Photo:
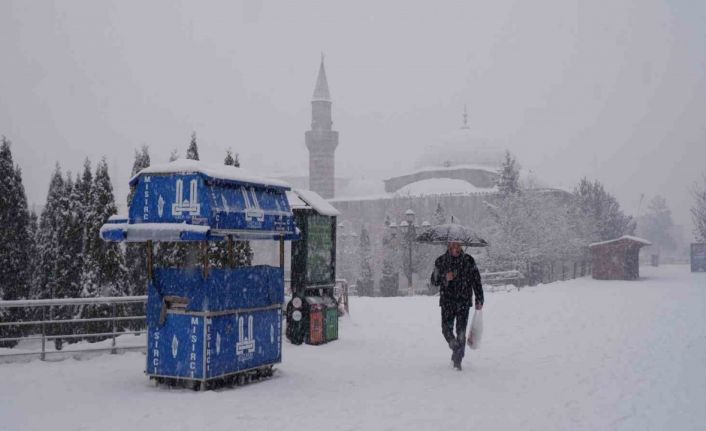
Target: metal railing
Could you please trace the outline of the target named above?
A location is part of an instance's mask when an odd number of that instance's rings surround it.
[[[136,346],[117,346],[116,340],[118,336],[130,334],[137,335],[145,333],[145,329],[118,328],[118,322],[141,322],[132,326],[144,328],[145,314],[133,315],[129,314],[130,307],[122,307],[119,314],[118,305],[133,304],[143,304],[140,310],[143,314],[147,296],[128,296],[120,297],[73,298],[53,299],[0,301],[0,316],[11,315],[8,310],[21,309],[25,315],[31,316],[31,319],[10,321],[0,319],[0,332],[7,328],[15,328],[16,332],[26,332],[26,335],[10,337],[0,337],[0,346],[9,343],[32,340],[41,340],[41,351],[16,352],[11,348],[0,349],[0,358],[14,356],[38,356],[42,360],[46,360],[46,354],[109,351],[114,354],[119,350],[126,350],[145,349],[146,345]],[[55,310],[73,306],[88,307],[97,307],[106,305],[110,306],[110,316],[106,317],[82,318],[66,318],[54,319]],[[91,347],[83,346],[79,349],[65,350],[61,349],[47,350],[45,342],[54,340],[56,344],[62,345],[62,340],[78,340],[112,339],[110,347]],[[90,323],[110,323],[110,331],[57,333],[56,328],[62,328],[68,325],[72,326],[89,324]],[[30,332],[25,328],[34,328]]]
[[[146,304],[147,296],[126,296],[120,297],[75,298],[0,301],[0,358],[23,356],[37,356],[44,361],[49,354],[69,354],[87,352],[109,352],[113,354],[127,350],[144,350],[147,345],[133,346],[117,346],[117,337],[124,335],[140,335],[146,333],[145,326],[144,304]],[[97,307],[106,305],[110,307],[110,315],[106,317],[82,318],[54,318],[58,314],[66,314],[66,307]],[[78,349],[64,350],[63,348],[54,350],[47,349],[47,341],[62,343],[62,340],[94,340],[96,339],[111,339],[110,347],[94,347],[83,345]],[[349,314],[349,285],[346,279],[335,279],[334,296],[344,308],[346,314]],[[26,342],[32,340],[41,340],[41,347],[32,351],[19,351],[15,348],[2,348],[8,343]],[[26,319],[6,320],[1,317],[13,314],[7,312],[13,309],[22,309],[25,316],[32,316]],[[129,314],[124,307],[119,310],[118,306],[127,304],[143,304],[140,308],[141,314]],[[110,323],[110,329],[93,332],[85,326],[91,323]],[[5,328],[12,328],[23,335],[7,337],[2,336]],[[125,328],[119,323],[136,322],[132,326],[140,329]],[[70,331],[62,330],[67,326],[83,329],[79,331]],[[72,310],[72,314],[77,315],[76,310]],[[57,312],[63,309],[64,313]],[[290,280],[285,280],[288,285]]]

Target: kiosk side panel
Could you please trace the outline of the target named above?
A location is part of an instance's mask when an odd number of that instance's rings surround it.
[[[147,365],[147,375],[198,380],[203,378],[204,364],[203,358],[204,352],[204,317],[192,316],[185,314],[178,314],[168,313],[163,326],[149,327],[148,334]]]
[[[282,325],[281,308],[276,309],[253,311],[214,317],[210,319],[210,324],[207,330],[209,340],[207,378],[213,378],[230,374],[239,371],[246,370],[281,362],[281,343]]]

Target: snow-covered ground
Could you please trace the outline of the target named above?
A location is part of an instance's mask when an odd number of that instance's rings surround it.
[[[35,361],[0,365],[0,430],[199,430],[203,429],[292,430],[614,430],[706,430],[706,274],[691,274],[685,266],[642,267],[642,280],[635,282],[598,281],[583,279],[487,295],[482,350],[468,352],[463,373],[451,369],[448,350],[439,332],[439,311],[435,298],[351,298],[351,316],[341,319],[341,340],[325,346],[284,346],[284,360],[272,380],[243,387],[203,393],[154,387],[142,374],[144,354],[135,352],[53,362]]]

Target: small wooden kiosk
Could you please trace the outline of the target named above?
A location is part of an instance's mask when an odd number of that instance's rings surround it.
[[[622,236],[622,237],[606,241],[590,244],[592,263],[592,275],[594,279],[605,280],[634,280],[639,278],[639,252],[642,247],[652,245],[650,242],[644,239],[632,236]]]

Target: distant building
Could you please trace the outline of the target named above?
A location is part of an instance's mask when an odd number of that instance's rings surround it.
[[[332,129],[332,104],[324,66],[324,59],[322,55],[319,71],[312,99],[312,117],[311,130],[305,132],[305,142],[309,152],[309,189],[317,193],[324,198],[329,199],[335,196],[335,151],[338,145],[338,132]]]

